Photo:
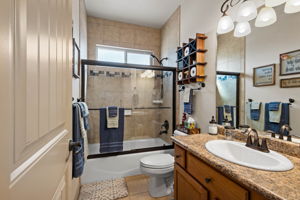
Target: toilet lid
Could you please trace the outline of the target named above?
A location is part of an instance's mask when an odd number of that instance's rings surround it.
[[[172,167],[174,164],[174,157],[169,154],[157,154],[153,155],[147,156],[141,159],[140,162],[142,166],[150,168],[156,168],[158,169]]]

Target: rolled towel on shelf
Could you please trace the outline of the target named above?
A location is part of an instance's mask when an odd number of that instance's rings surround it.
[[[182,80],[183,76],[183,74],[184,73],[180,72],[178,74],[178,80]]]
[[[191,68],[190,73],[191,78],[192,77],[196,77],[197,70],[196,67],[192,67],[194,68]]]

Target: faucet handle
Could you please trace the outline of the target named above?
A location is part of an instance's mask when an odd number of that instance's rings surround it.
[[[268,145],[267,147],[267,142],[266,138],[263,138],[261,142],[260,149],[264,152],[269,152]]]
[[[274,137],[275,138],[276,133],[275,132],[271,130],[268,130],[265,132],[270,133],[271,133],[271,137]]]
[[[250,134],[247,138],[246,146],[250,147],[251,145],[252,147],[252,137]]]

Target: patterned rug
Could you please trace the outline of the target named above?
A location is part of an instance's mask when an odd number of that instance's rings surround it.
[[[128,192],[126,183],[124,178],[120,178],[118,179],[108,180],[100,182],[88,184],[85,184],[81,186],[79,200],[114,200],[128,196]]]

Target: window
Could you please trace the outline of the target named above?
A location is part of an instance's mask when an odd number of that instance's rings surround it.
[[[130,49],[106,46],[97,46],[97,58],[99,61],[112,62],[142,65],[151,65],[152,63],[151,52],[147,51]]]

